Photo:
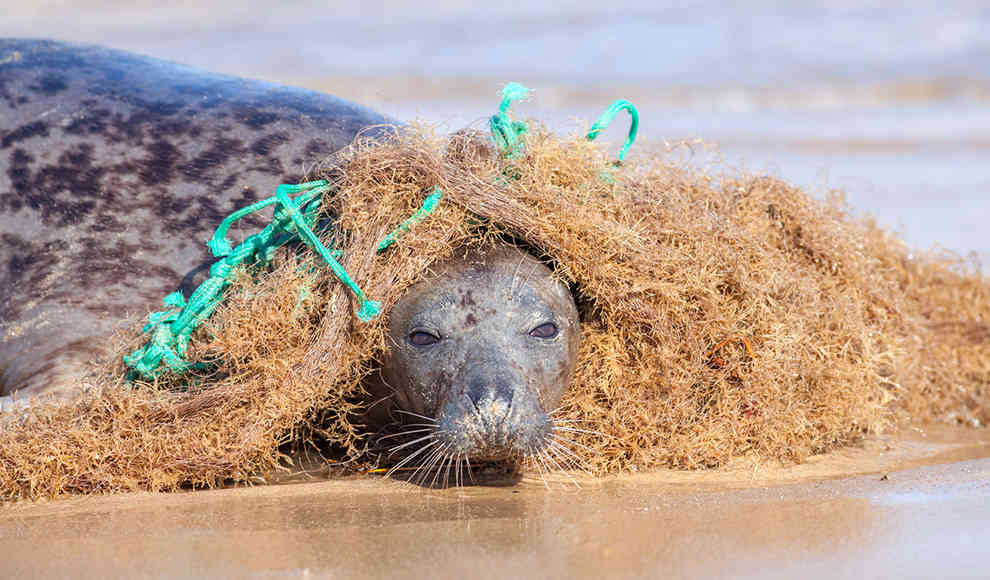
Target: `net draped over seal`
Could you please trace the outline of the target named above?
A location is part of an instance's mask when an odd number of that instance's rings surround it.
[[[743,455],[766,461],[795,461],[845,445],[901,421],[946,420],[984,426],[990,418],[990,284],[978,270],[950,257],[912,255],[900,241],[871,222],[854,217],[838,198],[822,203],[781,179],[724,170],[716,175],[683,165],[671,154],[626,159],[617,168],[603,147],[584,138],[557,138],[533,123],[514,135],[525,144],[510,156],[468,131],[441,138],[420,127],[404,128],[385,141],[357,142],[310,177],[326,181],[318,214],[333,224],[316,234],[367,299],[380,302],[380,314],[361,322],[359,298],[307,244],[282,248],[269,266],[245,264],[232,269],[223,302],[187,338],[185,371],[127,382],[128,369],[118,358],[99,369],[79,398],[66,404],[34,406],[27,415],[0,419],[0,498],[20,498],[139,489],[160,490],[256,479],[291,464],[282,444],[316,438],[340,460],[363,466],[364,438],[353,420],[362,381],[386,346],[384,329],[391,307],[408,286],[428,276],[432,266],[472,246],[515,240],[546,260],[573,289],[581,312],[584,337],[576,374],[559,417],[588,424],[590,433],[576,433],[573,448],[589,471],[598,474],[663,467],[711,469]],[[443,196],[425,219],[407,222],[438,189]],[[147,341],[136,330],[120,351],[129,353]]]

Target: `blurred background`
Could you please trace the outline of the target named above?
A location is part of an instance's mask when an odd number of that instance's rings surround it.
[[[334,2],[249,0],[214,2],[2,1],[1,36],[40,37],[103,44],[219,72],[312,88],[355,100],[401,120],[420,119],[453,130],[472,123],[480,127],[496,107],[501,86],[512,79],[535,89],[534,99],[513,109],[519,116],[544,118],[553,129],[566,133],[587,126],[614,98],[632,99],[641,112],[641,140],[631,156],[659,149],[665,141],[700,140],[719,148],[695,147],[695,163],[710,163],[715,154],[724,166],[775,174],[820,196],[833,187],[844,190],[852,206],[901,233],[917,249],[941,248],[987,264],[990,260],[990,2],[983,0],[898,2],[749,0],[735,3],[713,1],[505,2],[477,5],[451,0],[430,3],[397,1]],[[619,142],[627,124],[621,116],[606,136]]]

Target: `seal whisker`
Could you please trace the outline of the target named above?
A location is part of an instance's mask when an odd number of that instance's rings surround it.
[[[466,465],[468,476],[472,483],[476,483],[473,477],[473,470],[470,461],[469,456],[465,455],[464,458]]]
[[[546,464],[543,458],[544,453],[543,449],[540,449],[537,453],[530,456],[536,458],[536,465],[545,488],[549,490],[550,486],[545,475],[549,472],[549,468]]]
[[[589,477],[593,474],[586,468],[582,459],[571,450],[560,442],[556,441],[550,441],[551,447],[556,450],[559,458],[569,466],[582,472]]]
[[[606,437],[610,436],[600,431],[592,430],[580,429],[572,427],[561,427],[554,424],[554,431],[563,431],[596,435]]]
[[[386,472],[386,477],[390,477],[393,473],[417,456],[431,447],[440,443],[439,440],[433,440],[403,459],[394,466],[390,468],[388,472]]]
[[[447,452],[451,445],[450,442],[438,448],[437,453],[433,454],[428,462],[425,462],[423,472],[419,482],[420,485],[425,485],[425,480],[431,471],[436,470],[434,482],[439,472],[438,464],[447,456]],[[431,487],[436,485],[434,483],[430,483]]]
[[[580,483],[571,475],[569,471],[564,468],[556,459],[560,458],[557,452],[551,447],[545,448],[548,460],[572,482],[577,488],[581,488]]]
[[[421,484],[425,484],[425,480],[431,471],[435,474],[430,484],[430,488],[436,488],[439,481],[439,476],[442,470],[447,457],[449,457],[449,453],[450,445],[444,445],[440,450],[438,454],[432,458],[430,462],[424,470]]]
[[[510,280],[509,289],[509,296],[511,297],[515,295],[516,287],[516,283],[519,278],[519,272],[525,260],[522,256],[517,263],[514,271]]]
[[[557,441],[559,443],[564,443],[578,447],[592,454],[597,454],[597,451],[587,446],[570,439],[563,439],[556,436],[551,436],[551,440]]]
[[[575,470],[579,471],[588,477],[592,477],[592,473],[583,465],[581,461],[564,455],[559,455],[560,459],[566,463],[570,467]],[[561,452],[558,450],[558,454]]]
[[[437,460],[435,464],[429,469],[434,472],[430,487],[435,490],[441,482],[440,480],[440,476],[443,471],[443,467],[445,464],[448,456],[446,446],[443,452]]]
[[[430,485],[431,488],[436,488],[436,485],[439,479],[439,476],[442,470],[442,465],[441,461],[445,460],[448,456],[447,451],[451,445],[450,443],[443,447],[443,452],[440,456],[437,461],[437,465],[430,468],[435,469],[435,473]]]
[[[449,487],[449,481],[450,470],[453,464],[454,460],[454,456],[449,455],[444,470],[444,489]]]
[[[430,467],[442,454],[444,449],[444,445],[435,448],[427,457],[427,458],[418,465],[409,479],[414,481],[421,472],[423,475],[419,480],[418,484],[422,485],[425,476],[429,471]]]
[[[416,430],[404,431],[392,434],[376,437],[376,441],[379,442],[389,439],[404,436],[411,435],[417,433],[427,432],[431,432],[436,429],[432,427],[431,428],[417,429]]]
[[[550,446],[560,450],[580,464],[583,464],[583,459],[567,446],[567,443],[573,443],[573,442],[555,438],[551,438],[548,442]]]
[[[437,419],[409,411],[400,409],[396,409],[395,412],[405,414],[416,417],[431,422],[436,425]]]
[[[444,474],[442,485],[445,488],[449,487],[449,467],[452,461],[453,461],[454,455],[450,453],[447,453],[443,461],[438,468],[438,476],[441,470],[442,470]]]
[[[432,433],[409,442],[404,443],[391,448],[388,451],[390,456],[394,454],[395,452],[420,442],[428,440],[436,437],[436,432],[432,432]]]

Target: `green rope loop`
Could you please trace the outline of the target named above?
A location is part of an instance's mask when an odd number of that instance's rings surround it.
[[[510,82],[503,89],[502,98],[499,108],[499,113],[491,117],[489,123],[491,132],[497,148],[508,158],[513,158],[519,156],[523,150],[522,136],[529,132],[526,123],[518,121],[513,121],[508,118],[508,109],[513,101],[523,99],[529,96],[530,89],[518,83]]]
[[[637,136],[639,120],[639,116],[638,112],[632,103],[627,100],[621,99],[613,102],[592,126],[586,136],[589,141],[593,140],[603,131],[608,127],[618,113],[624,110],[628,112],[631,118],[630,128],[624,144],[620,150],[617,164],[621,164]]]

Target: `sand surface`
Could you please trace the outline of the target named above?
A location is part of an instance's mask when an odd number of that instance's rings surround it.
[[[595,481],[582,478],[580,489],[562,474],[546,485],[536,478],[514,485],[431,490],[373,477],[170,494],[135,494],[16,504],[0,507],[0,578],[370,578],[402,577],[547,578],[657,577],[678,578],[935,578],[952,569],[952,578],[985,578],[990,566],[990,432],[941,427],[870,439],[864,446],[813,458],[799,467],[754,467],[743,462],[720,472],[653,472]]]

